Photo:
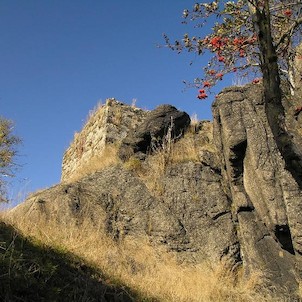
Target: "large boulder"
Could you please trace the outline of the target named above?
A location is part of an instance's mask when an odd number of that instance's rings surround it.
[[[148,151],[152,151],[151,145],[153,141],[156,144],[160,143],[165,136],[169,133],[171,140],[181,136],[190,123],[190,118],[188,114],[178,110],[174,107],[170,105],[160,105],[154,110],[148,113],[145,119],[133,132],[129,132],[125,139],[122,142],[119,152],[119,157],[124,161],[130,158],[132,155],[136,154],[143,157]]]
[[[206,260],[213,264],[218,263],[222,261],[232,269],[234,269],[241,264],[240,251],[236,228],[233,222],[233,217],[231,209],[231,202],[224,190],[223,181],[220,171],[213,166],[198,162],[184,162],[171,167],[167,171],[162,180],[163,191],[162,202],[168,210],[169,215],[176,219],[180,227],[181,232],[175,233],[169,237],[168,243],[171,249],[178,252],[180,256],[192,262],[201,263]]]

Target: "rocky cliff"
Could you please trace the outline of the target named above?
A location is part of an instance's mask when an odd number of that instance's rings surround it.
[[[243,268],[245,278],[260,271],[266,288],[271,288],[281,295],[290,293],[290,300],[296,301],[302,271],[302,193],[298,183],[282,157],[269,127],[264,108],[264,102],[261,85],[248,85],[244,87],[232,87],[221,91],[213,105],[213,122],[200,122],[190,126],[188,116],[171,106],[163,106],[155,112],[144,112],[111,100],[93,116],[65,153],[63,161],[62,183],[33,195],[22,204],[12,210],[13,214],[24,215],[33,220],[43,216],[47,220],[55,220],[63,224],[65,220],[76,219],[80,225],[84,218],[93,224],[100,221],[105,232],[118,241],[130,236],[147,236],[152,244],[162,246],[176,254],[181,262],[197,264],[205,261],[224,262],[231,271]],[[93,154],[100,154],[108,144],[114,144],[116,158],[112,166],[100,168],[93,174],[83,172],[79,181],[71,181],[72,175],[84,161],[89,161]],[[295,136],[299,135],[299,127],[293,109],[289,107],[287,117]],[[157,117],[161,122],[149,123]],[[154,130],[160,124],[160,131]]]
[[[301,235],[301,218],[302,202],[301,189],[292,174],[286,168],[286,164],[279,151],[269,126],[264,110],[264,101],[260,87],[248,86],[244,88],[233,88],[224,90],[213,106],[214,119],[215,143],[219,153],[223,155],[221,164],[223,178],[227,183],[230,198],[232,202],[232,212],[238,227],[237,235],[240,245],[240,252],[246,272],[256,269],[266,272],[273,283],[285,287],[295,288],[300,277]]]

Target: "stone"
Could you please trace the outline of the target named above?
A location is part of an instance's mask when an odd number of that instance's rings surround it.
[[[119,157],[124,161],[125,161],[135,154],[141,157],[141,154],[145,154],[149,151],[152,152],[152,144],[160,144],[166,135],[170,135],[170,139],[174,139],[180,137],[184,132],[190,123],[190,118],[188,114],[180,111],[170,105],[161,105],[152,111],[149,112],[144,121],[136,128],[134,132],[129,132],[125,139],[123,140],[118,153]]]
[[[169,251],[178,253],[179,260],[192,263],[202,263],[205,258],[214,263],[223,259],[227,260],[233,268],[240,262],[238,242],[230,208],[231,204],[223,190],[221,176],[210,167],[199,163],[188,162],[179,164],[167,170],[160,180],[165,192],[162,196],[156,196],[148,190],[144,183],[132,173],[119,166],[108,168],[83,178],[79,181],[67,184],[63,183],[35,194],[26,201],[12,210],[12,214],[18,215],[22,214],[29,219],[37,221],[42,218],[57,221],[61,226],[72,220],[79,224],[88,219],[92,225],[101,223],[105,233],[116,240],[122,240],[128,236],[147,236],[155,245],[159,244]],[[220,236],[221,228],[225,231],[221,240],[217,241],[217,237]]]
[[[166,173],[162,181],[163,187],[163,192],[162,201],[167,208],[169,213],[178,220],[179,224],[182,228],[182,232],[180,235],[171,237],[169,243],[171,249],[176,250],[183,258],[200,263],[205,259],[209,259],[213,264],[223,260],[229,263],[230,267],[233,269],[241,263],[239,245],[231,210],[231,203],[223,188],[222,177],[214,167],[200,163],[187,162],[178,164],[169,168]],[[223,236],[220,235],[223,229]]]

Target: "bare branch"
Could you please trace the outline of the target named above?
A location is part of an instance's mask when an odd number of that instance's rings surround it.
[[[276,48],[278,48],[285,40],[288,36],[291,36],[291,34],[298,26],[302,24],[302,17],[296,20],[295,21],[287,30],[288,31],[284,32],[277,42],[276,44]]]

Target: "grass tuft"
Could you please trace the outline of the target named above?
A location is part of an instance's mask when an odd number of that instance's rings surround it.
[[[67,181],[69,182],[73,182],[78,180],[90,174],[92,174],[98,171],[100,171],[108,167],[116,165],[120,163],[121,162],[117,155],[117,153],[118,147],[114,144],[107,144],[104,149],[100,155],[97,154],[92,156],[87,162],[83,162],[82,166],[77,167],[76,171],[72,172],[71,176],[70,177],[69,176]]]

